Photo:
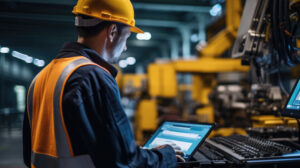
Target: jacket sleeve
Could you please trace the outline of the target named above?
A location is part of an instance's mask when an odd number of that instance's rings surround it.
[[[75,88],[73,89],[68,89],[67,93],[64,92],[63,105],[63,110],[66,126],[69,133],[73,149],[75,155],[87,153],[91,156],[93,161],[97,167],[140,167],[171,168],[177,165],[175,153],[172,147],[168,146],[161,149],[156,149],[148,150],[140,148],[136,143],[132,134],[127,117],[121,105],[119,91],[115,81],[109,74],[101,70],[90,70],[88,74],[84,75],[84,79],[80,80],[79,88],[77,85],[72,85],[72,79],[67,83],[66,87]],[[79,82],[77,80],[73,82]]]

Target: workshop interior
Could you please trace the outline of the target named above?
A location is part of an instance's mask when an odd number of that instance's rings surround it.
[[[136,141],[140,146],[144,146],[155,133],[169,122],[212,124],[203,140],[190,155],[187,161],[178,163],[178,168],[223,167],[246,168],[276,167],[295,168],[300,166],[300,8],[300,0],[131,0],[135,11],[136,24],[144,33],[132,33],[127,42],[127,49],[115,65],[119,72],[116,79],[121,95],[121,103],[128,119]],[[74,16],[71,12],[77,0],[0,0],[0,168],[24,168],[22,144],[22,129],[28,88],[35,75],[54,58],[63,44],[68,41],[76,41],[76,29],[74,25]],[[185,136],[193,138],[194,134],[176,133],[176,136]],[[167,130],[168,134],[175,133]]]

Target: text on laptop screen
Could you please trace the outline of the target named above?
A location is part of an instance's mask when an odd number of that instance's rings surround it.
[[[287,109],[294,110],[300,110],[300,82],[298,81],[297,85],[294,90],[291,94],[292,94],[290,98],[286,107]]]
[[[158,146],[166,144],[176,144],[176,146],[180,147],[182,152],[186,155],[184,156],[187,157],[192,154],[192,153],[197,146],[201,141],[208,133],[213,125],[197,124],[184,123],[170,122],[165,122],[160,128],[145,145],[144,148],[148,148],[148,149],[157,147]]]

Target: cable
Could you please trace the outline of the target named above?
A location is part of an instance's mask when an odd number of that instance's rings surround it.
[[[292,56],[290,48],[291,45],[292,47],[292,44],[290,40],[291,35],[290,30],[289,13],[289,0],[283,0],[283,3],[282,8],[283,6],[282,27],[283,25],[282,30],[284,32],[282,32],[284,40],[286,45],[285,46],[286,52],[289,59],[293,64],[296,61]]]
[[[285,95],[286,96],[290,95],[289,94],[284,86],[282,82],[280,71],[280,65],[278,68],[278,74],[277,72],[278,78],[278,82],[281,89]]]
[[[278,28],[277,26],[279,25],[277,20],[278,18],[278,12],[277,7],[278,9],[279,0],[274,0],[273,4],[272,13],[272,35],[273,41],[272,39],[274,48],[277,51],[278,55],[278,65],[275,66],[280,66],[281,63],[283,59],[282,56],[283,56],[281,50],[282,49],[278,46],[281,46],[281,41],[280,43],[279,37],[277,32],[279,32]]]

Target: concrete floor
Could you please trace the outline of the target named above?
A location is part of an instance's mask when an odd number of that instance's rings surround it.
[[[14,115],[14,118],[8,122],[7,118],[2,116],[0,116],[0,168],[26,168],[26,167],[23,162],[22,139],[22,119],[23,114],[18,115],[18,116]]]

